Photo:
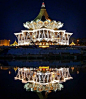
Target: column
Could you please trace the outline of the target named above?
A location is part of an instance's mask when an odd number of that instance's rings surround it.
[[[57,79],[60,80],[61,76],[59,69],[58,71],[59,75],[57,75]]]
[[[44,38],[46,38],[44,30],[43,29]]]
[[[36,76],[36,83],[37,81],[37,74]]]
[[[47,31],[47,42],[49,38],[48,30]]]
[[[43,84],[45,81],[45,75],[43,74],[44,77],[42,77],[43,79]]]
[[[20,70],[19,72],[20,69],[18,67],[18,74],[17,74],[20,79]]]
[[[25,41],[25,33],[24,35],[24,43]]]
[[[49,80],[49,74],[47,74],[47,84]]]
[[[63,75],[65,79],[66,77],[66,68],[63,68]]]
[[[35,31],[36,35],[36,39],[37,37],[37,31]]]
[[[66,44],[66,36],[64,36],[65,40],[65,46]]]
[[[39,32],[38,38],[40,39],[40,29]]]
[[[67,44],[67,40],[68,42],[67,38],[68,40],[67,35],[66,33],[66,46]]]
[[[69,68],[67,68],[67,77],[70,77]]]
[[[20,34],[18,34],[18,46],[20,42],[19,40],[20,38]]]
[[[39,83],[40,81],[40,73],[39,75]]]
[[[69,44],[69,40],[71,35],[68,35],[68,46]]]
[[[59,36],[58,41],[59,43],[59,37],[60,39],[59,33],[58,31],[58,38]]]

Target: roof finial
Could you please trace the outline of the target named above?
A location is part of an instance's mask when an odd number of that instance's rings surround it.
[[[42,7],[45,7],[44,0],[43,0],[42,5]]]

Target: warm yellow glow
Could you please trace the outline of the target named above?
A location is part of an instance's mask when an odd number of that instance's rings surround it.
[[[77,39],[77,42],[79,42],[79,39]]]
[[[52,22],[50,21],[52,20],[48,19],[49,22]]]
[[[48,24],[48,21],[45,21],[44,24]]]
[[[52,75],[54,79],[55,75],[55,74]]]
[[[34,44],[37,45],[37,43]]]
[[[79,71],[77,71],[77,74],[79,74]]]
[[[74,67],[71,67],[72,71],[74,70]]]
[[[40,21],[39,20],[39,24],[42,24],[44,22]]]
[[[14,71],[16,72],[18,68],[19,67],[14,67]]]
[[[18,44],[15,39],[15,42],[9,46],[18,46]]]
[[[61,39],[59,37],[56,39]]]
[[[33,35],[33,38],[35,38],[35,35]]]
[[[74,70],[74,67],[72,67],[70,68]]]
[[[11,71],[9,71],[9,74],[11,74]]]
[[[45,67],[46,66],[41,67],[40,65],[39,69],[49,69],[49,66]]]
[[[49,45],[47,42],[46,45]]]
[[[72,40],[72,43],[69,45],[75,45],[75,44]]]
[[[39,45],[42,45],[42,43],[39,43]]]
[[[5,40],[0,40],[0,46],[9,46],[10,44],[10,40],[3,39]]]
[[[44,48],[46,48],[50,46],[48,45],[39,45],[39,47]]]
[[[54,38],[54,35],[51,37]]]

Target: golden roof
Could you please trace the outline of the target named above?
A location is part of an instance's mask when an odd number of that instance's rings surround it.
[[[72,40],[72,43],[69,45],[76,45]]]
[[[13,44],[9,45],[12,46],[17,46],[18,44],[16,41],[16,39]]]

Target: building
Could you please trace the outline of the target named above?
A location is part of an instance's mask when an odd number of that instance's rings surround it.
[[[29,83],[27,82],[34,83],[44,85],[48,84],[52,83],[50,84],[57,83],[62,83],[67,81],[68,80],[72,79],[72,78],[69,72],[69,68],[51,68],[43,66],[44,67],[39,68],[41,67],[37,68],[24,68],[26,67],[22,68],[18,68],[18,72],[15,78],[16,81],[18,79],[22,81],[22,83]]]
[[[13,44],[9,45],[12,46],[18,46],[18,42],[17,44],[16,39]]]
[[[5,40],[0,40],[0,46],[10,46],[10,40],[9,40],[3,39]]]
[[[19,33],[14,33],[18,40],[18,45],[34,45],[45,46],[49,47],[49,45],[69,45],[69,41],[70,37],[73,33],[69,33],[65,31],[67,30],[59,30],[59,28],[63,27],[63,23],[59,22],[61,21],[56,22],[56,21],[51,19],[48,14],[46,10],[44,2],[43,2],[39,13],[37,17],[33,20],[31,22],[27,22],[23,24],[25,28],[29,29],[27,30],[23,30]]]
[[[70,46],[75,45],[76,45],[72,40],[72,44],[71,42]]]

